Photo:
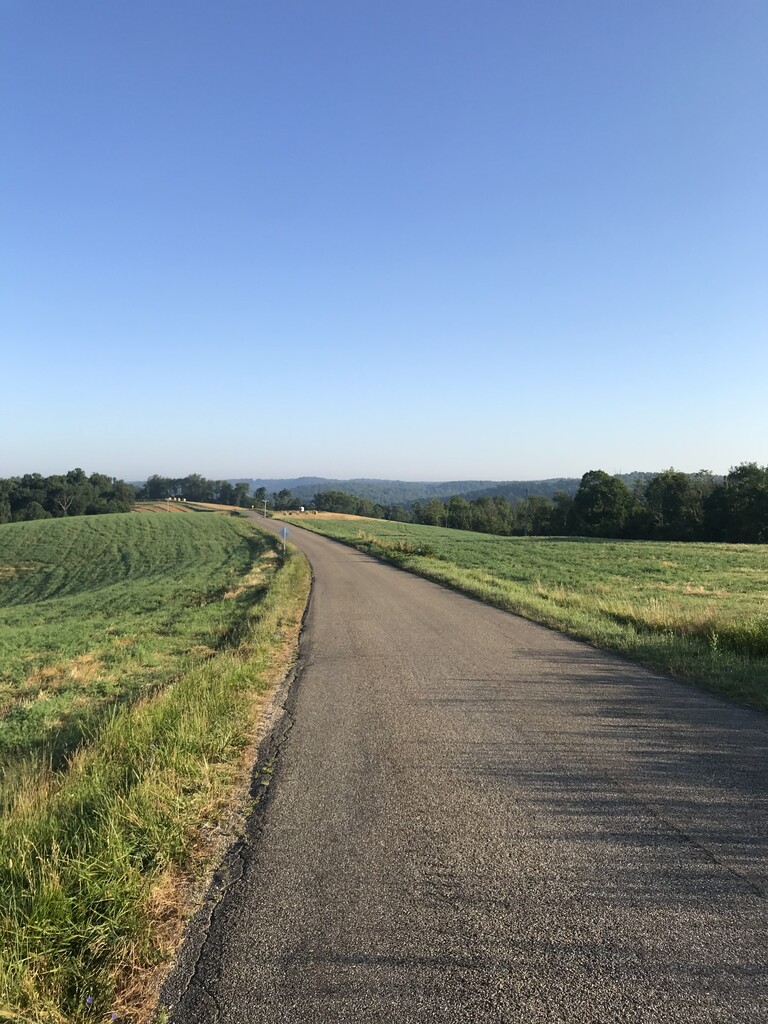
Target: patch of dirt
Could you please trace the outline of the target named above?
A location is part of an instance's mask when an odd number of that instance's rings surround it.
[[[273,550],[268,550],[261,558],[258,564],[253,567],[246,577],[245,577],[233,588],[228,591],[223,595],[224,599],[233,599],[238,597],[247,589],[258,585],[264,581],[264,577],[265,569],[269,568],[277,557],[277,553]]]
[[[195,645],[197,646],[190,647],[188,651],[189,656],[203,660],[207,660],[219,653],[214,649],[204,645]]]
[[[92,652],[76,657],[67,662],[58,663],[37,667],[31,671],[19,688],[18,699],[29,699],[30,692],[35,693],[35,699],[46,699],[50,692],[55,692],[74,681],[82,685],[87,685],[102,674],[104,667],[97,655]]]
[[[113,641],[114,646],[118,648],[127,648],[135,644],[137,640],[137,636],[134,635],[130,636],[123,636],[115,637]]]
[[[101,673],[103,665],[94,653],[90,653],[74,658],[69,664],[69,677],[81,683],[89,683]]]
[[[728,591],[721,589],[709,588],[699,585],[675,583],[659,583],[658,589],[669,592],[698,596],[723,597],[728,596]]]

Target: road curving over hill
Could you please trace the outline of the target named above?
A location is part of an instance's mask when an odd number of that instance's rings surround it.
[[[176,1024],[336,1024],[456,1022],[763,1024],[768,1012],[768,716],[733,705],[378,562],[356,550],[290,526],[290,537],[310,558],[315,579],[297,670],[274,749],[269,796],[253,818],[210,919],[199,923],[169,991]]]

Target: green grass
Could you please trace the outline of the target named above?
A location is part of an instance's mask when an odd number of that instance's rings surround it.
[[[572,634],[602,648],[615,650],[643,663],[760,708],[768,709],[768,546],[753,545],[699,544],[612,541],[562,538],[505,538],[441,528],[372,520],[367,522],[305,519],[300,525],[346,542],[397,565],[495,605]]]
[[[116,702],[126,702],[165,684],[185,666],[237,642],[238,623],[253,596],[252,587],[241,598],[222,598],[268,549],[268,541],[238,520],[202,515],[160,517],[126,514],[0,525],[0,765],[23,751],[39,750],[59,760],[107,715]]]
[[[200,876],[212,856],[201,837],[212,833],[228,815],[232,788],[248,771],[247,756],[261,695],[286,671],[308,593],[310,575],[305,560],[289,551],[285,560],[276,551],[276,540],[237,519],[204,516],[110,516],[14,525],[0,528],[0,564],[3,570],[0,634],[3,640],[5,715],[0,724],[5,770],[0,789],[4,810],[0,830],[0,1019],[45,1024],[108,1019],[113,1011],[125,1022],[144,1019],[151,972],[172,954],[183,912],[185,881]],[[41,680],[57,689],[54,714],[24,713],[55,700],[33,695]]]

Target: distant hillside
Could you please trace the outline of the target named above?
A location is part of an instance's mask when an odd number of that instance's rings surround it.
[[[553,478],[544,480],[526,481],[513,481],[486,485],[475,491],[453,492],[460,493],[468,500],[480,497],[505,497],[512,500],[532,496],[540,496],[551,498],[560,491],[572,496],[578,490],[581,478]],[[638,482],[645,485],[658,474],[651,472],[634,472],[627,474],[619,474],[621,480],[632,490]]]
[[[574,478],[554,478],[546,480],[524,481],[510,481],[484,486],[477,490],[460,492],[468,500],[483,497],[504,497],[512,500],[532,496],[540,496],[551,498],[558,492],[564,492],[570,495],[575,494],[578,488],[580,479]]]
[[[345,479],[308,476],[293,478],[231,478],[227,481],[209,481],[195,474],[185,478],[175,479],[153,476],[148,481],[135,483],[137,489],[144,498],[162,498],[168,495],[183,495],[194,500],[238,502],[238,497],[223,497],[224,490],[238,484],[245,484],[252,493],[263,487],[270,500],[275,493],[287,491],[301,503],[308,504],[319,491],[340,491],[387,506],[402,504],[409,507],[415,501],[426,502],[433,498],[446,499],[457,494],[469,500],[481,497],[502,497],[512,500],[536,496],[551,498],[560,491],[572,496],[578,489],[581,478],[552,478],[541,480],[503,481],[464,480],[440,482],[420,482],[363,478]],[[635,472],[619,476],[631,490],[638,483],[645,484],[658,474],[651,472]]]
[[[231,483],[247,482],[253,491],[263,486],[269,495],[284,489],[290,490],[293,495],[307,503],[320,491],[333,490],[342,491],[383,504],[403,504],[435,497],[446,498],[453,495],[498,486],[496,481],[461,481],[440,483],[369,479],[341,479],[313,477],[302,477],[291,479],[257,479],[239,478]]]
[[[343,480],[320,476],[300,476],[292,479],[250,479],[242,476],[237,480],[232,479],[232,483],[249,483],[252,491],[264,486],[268,496],[285,489],[301,501],[308,502],[321,490],[343,490],[348,494],[386,505],[395,505],[421,501],[432,498],[449,498],[453,495],[464,494],[465,490],[496,486],[496,480],[461,480],[449,483],[412,482],[407,480],[373,480],[365,479]]]
[[[242,482],[249,484],[252,491],[263,486],[269,496],[282,490],[288,490],[297,498],[305,503],[311,501],[317,492],[330,490],[343,491],[384,505],[403,504],[428,500],[435,497],[445,499],[457,494],[469,499],[488,496],[501,496],[514,499],[537,495],[551,498],[559,491],[575,495],[581,478],[557,478],[523,481],[483,481],[415,482],[359,478],[348,480],[316,477],[301,477],[289,479],[257,479],[241,478],[230,480],[233,484]],[[638,480],[645,482],[657,474],[636,472],[620,476],[631,489]]]

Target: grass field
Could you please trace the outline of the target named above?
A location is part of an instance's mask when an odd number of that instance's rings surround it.
[[[757,545],[697,544],[613,541],[564,538],[505,538],[441,528],[374,520],[351,522],[301,518],[304,527],[340,539],[404,568],[593,643],[763,709],[768,709],[768,547]]]
[[[112,515],[0,525],[0,760],[2,764],[0,836],[0,1020],[54,1024],[83,1020],[145,1021],[154,969],[169,957],[179,936],[187,889],[217,854],[209,841],[229,814],[232,786],[248,775],[248,752],[264,692],[286,673],[308,593],[309,571],[304,560],[290,552],[282,558],[275,540],[236,517],[204,515]]]
[[[162,685],[194,659],[203,659],[237,641],[237,625],[254,589],[241,599],[220,600],[263,555],[274,557],[266,539],[242,523],[201,515],[160,517],[125,514],[0,525],[0,764],[21,751],[40,749],[58,759],[117,702],[129,701]]]

